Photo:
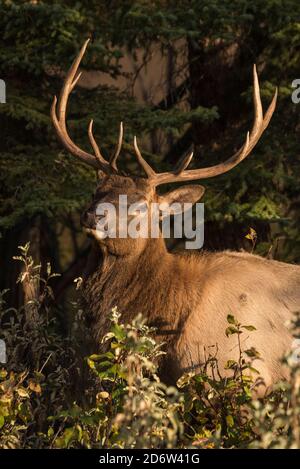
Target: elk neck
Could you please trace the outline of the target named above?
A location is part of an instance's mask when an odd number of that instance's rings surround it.
[[[148,240],[143,251],[137,255],[115,256],[103,248],[103,260],[99,268],[88,278],[83,292],[93,318],[93,330],[98,332],[102,335],[109,325],[108,318],[112,309],[116,306],[122,317],[122,321],[127,322],[131,320],[140,312],[149,324],[155,326],[161,339],[168,342],[177,336],[184,324],[186,318],[193,307],[191,298],[188,299],[191,285],[186,273],[186,261],[179,255],[168,253],[163,237]]]
[[[117,255],[113,254],[107,250],[103,248],[103,260],[100,269],[100,276],[99,280],[104,280],[103,287],[103,293],[107,291],[109,294],[114,296],[114,300],[121,299],[114,306],[126,308],[133,302],[136,303],[139,297],[145,298],[148,291],[148,299],[150,294],[149,288],[153,289],[157,282],[161,283],[165,276],[173,256],[168,252],[163,237],[156,239],[148,239],[143,250],[137,254],[135,253],[127,255]]]

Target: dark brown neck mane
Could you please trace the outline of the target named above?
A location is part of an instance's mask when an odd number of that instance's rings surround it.
[[[148,324],[157,328],[157,340],[167,342],[169,348],[184,326],[185,321],[193,307],[193,302],[190,295],[191,279],[186,268],[187,256],[172,254],[167,251],[164,239],[149,239],[144,250],[137,256],[116,256],[103,249],[103,260],[93,274],[89,276],[84,286],[84,295],[92,320],[92,329],[94,338],[99,342],[108,329],[109,325],[109,318],[112,308],[116,307],[121,314],[121,322],[129,322],[140,312],[146,320]]]

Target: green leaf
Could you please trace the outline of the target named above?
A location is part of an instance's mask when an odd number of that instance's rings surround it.
[[[91,369],[95,369],[95,362],[89,358],[87,358],[87,361],[88,365]]]
[[[112,329],[112,331],[117,339],[118,340],[124,340],[126,338],[126,334],[124,329],[121,325],[117,324],[113,324]]]
[[[258,370],[255,368],[251,366],[247,368],[249,369],[248,370],[253,372],[254,373],[259,375],[260,374]]]
[[[237,325],[237,323],[233,315],[229,314],[227,316],[227,321],[230,325],[231,324]]]
[[[73,428],[67,428],[64,432],[63,436],[64,438],[64,442],[66,446],[66,448],[74,437],[75,435],[75,429]]]
[[[260,355],[258,351],[253,347],[249,348],[251,349],[244,350],[244,352],[248,357],[253,358],[260,358]]]
[[[255,241],[257,238],[257,234],[255,230],[251,227],[250,228],[249,232],[245,237],[245,238],[251,240],[251,241]]]
[[[247,326],[243,326],[241,327],[249,331],[253,331],[257,330],[254,326],[250,325],[245,325]]]
[[[236,327],[232,326],[229,326],[225,331],[226,336],[229,337],[231,335],[239,333],[239,331]]]
[[[97,361],[101,360],[102,356],[97,354],[93,354],[89,356],[89,359],[93,361]]]
[[[234,425],[234,420],[232,416],[233,415],[227,415],[226,418],[226,422],[228,426],[229,427],[233,427]]]
[[[225,369],[232,369],[237,367],[237,362],[234,360],[228,360],[225,365]]]
[[[0,371],[0,379],[2,379],[6,378],[7,374],[7,371],[3,369],[1,370]]]
[[[29,393],[25,388],[21,387],[18,387],[16,391],[20,397],[29,398]]]
[[[0,415],[0,428],[2,428],[4,426],[5,422],[4,416],[2,415]]]

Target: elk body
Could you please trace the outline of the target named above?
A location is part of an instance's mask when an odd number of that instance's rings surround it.
[[[94,239],[94,243],[102,253],[101,261],[85,283],[84,291],[93,319],[92,333],[97,341],[107,332],[108,320],[112,308],[117,306],[124,322],[129,321],[139,313],[143,314],[148,323],[157,327],[157,338],[165,343],[166,355],[161,365],[161,372],[166,381],[173,382],[185,371],[195,368],[203,363],[211,347],[217,347],[219,364],[224,365],[228,359],[237,359],[238,349],[234,340],[226,338],[227,315],[232,314],[243,324],[252,324],[258,331],[241,336],[243,348],[255,347],[263,358],[255,363],[267,386],[286,376],[281,360],[282,355],[292,347],[292,337],[285,324],[300,308],[300,267],[266,259],[252,254],[226,251],[219,253],[191,253],[185,252],[176,254],[168,253],[163,236],[138,238],[104,237],[97,227],[97,205],[108,201],[118,208],[119,195],[126,194],[129,204],[140,202],[146,203],[149,208],[153,202],[179,203],[200,201],[205,189],[199,185],[186,185],[160,196],[156,190],[160,184],[186,182],[215,176],[227,172],[248,156],[270,121],[276,105],[276,92],[267,112],[263,115],[256,70],[254,66],[254,124],[241,149],[223,163],[207,168],[187,170],[192,154],[182,159],[175,171],[157,174],[142,157],[135,138],[134,146],[137,159],[145,172],[147,177],[136,177],[125,175],[118,171],[117,160],[121,149],[123,133],[122,124],[116,150],[108,162],[104,159],[94,139],[91,120],[88,132],[94,155],[81,150],[69,137],[66,125],[66,108],[68,97],[78,80],[77,71],[87,45],[87,40],[67,74],[59,102],[54,98],[51,114],[58,136],[68,151],[94,167],[98,171],[99,181],[92,204],[82,216],[82,224]]]

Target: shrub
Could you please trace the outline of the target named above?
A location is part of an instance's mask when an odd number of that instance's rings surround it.
[[[201,369],[187,373],[178,380],[177,387],[168,387],[159,380],[157,364],[164,351],[153,339],[153,331],[139,314],[130,324],[122,324],[117,309],[112,310],[110,331],[102,340],[102,353],[93,354],[81,361],[74,339],[62,335],[56,307],[51,304],[52,291],[49,284],[53,275],[48,265],[46,280],[40,278],[40,266],[35,266],[29,254],[28,245],[21,248],[21,254],[17,259],[25,266],[19,280],[32,287],[29,299],[19,311],[5,305],[5,291],[0,296],[0,338],[6,342],[8,361],[0,371],[0,448],[170,448],[174,447],[223,448],[300,448],[299,426],[300,396],[300,375],[297,348],[283,359],[289,368],[291,378],[289,383],[278,383],[272,393],[260,399],[254,397],[253,391],[260,383],[259,375],[252,362],[260,357],[257,350],[242,350],[240,337],[244,332],[256,334],[252,325],[243,325],[230,313],[227,318],[228,324],[225,334],[236,338],[239,354],[238,361],[230,360],[225,364],[226,375],[221,373],[217,351],[210,353]],[[299,314],[291,324],[295,337],[295,345],[299,344]],[[78,307],[80,318],[83,313]]]

